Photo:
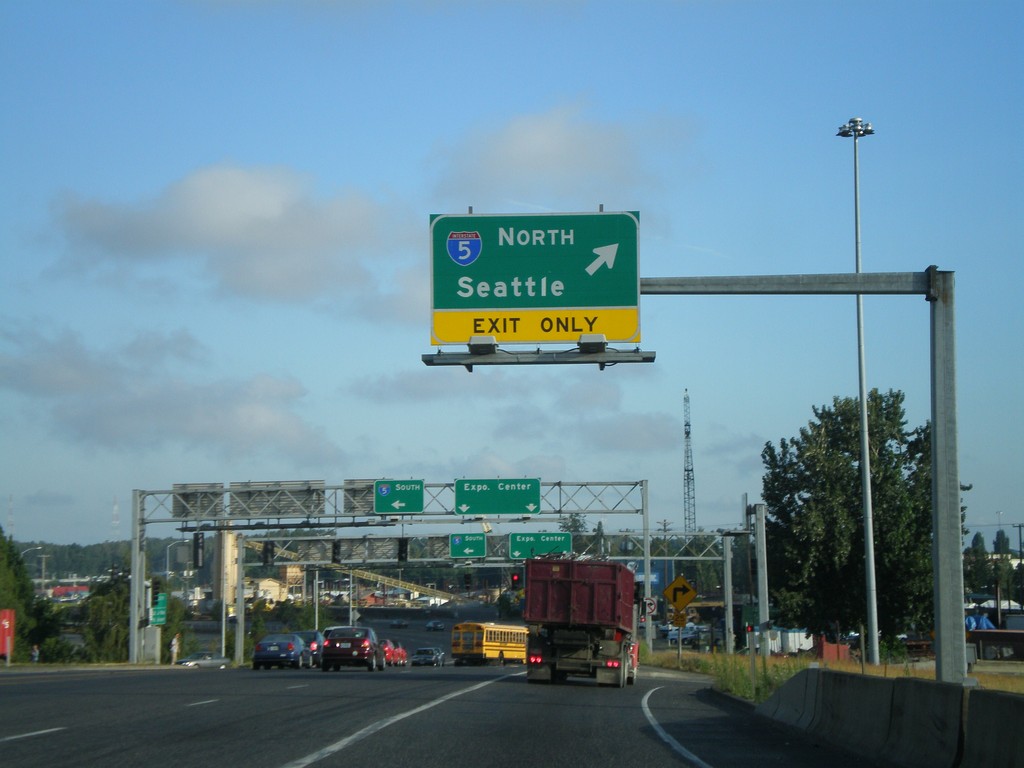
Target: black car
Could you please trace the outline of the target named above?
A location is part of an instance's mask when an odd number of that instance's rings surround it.
[[[312,663],[312,666],[317,667],[321,666],[322,651],[324,640],[324,636],[319,630],[309,630],[307,631],[300,631],[295,633],[303,639],[310,651]]]
[[[426,623],[425,629],[429,631],[442,631],[446,629],[445,623],[439,620],[431,620]]]
[[[411,664],[414,666],[443,666],[443,654],[437,647],[422,647],[415,650],[411,657]]]

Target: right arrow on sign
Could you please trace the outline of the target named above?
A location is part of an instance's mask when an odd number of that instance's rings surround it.
[[[614,261],[617,253],[618,243],[594,248],[593,252],[599,256],[585,268],[588,275],[593,276],[600,267],[606,265],[609,269],[613,269]]]

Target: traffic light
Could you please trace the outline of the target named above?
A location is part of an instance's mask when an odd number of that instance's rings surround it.
[[[273,563],[276,551],[276,543],[271,541],[267,541],[263,543],[262,554],[262,564],[265,566],[274,564]]]
[[[340,564],[341,560],[341,540],[336,539],[332,541],[331,548],[331,562],[335,564]]]
[[[196,569],[202,568],[204,564],[205,538],[204,533],[196,532],[193,534],[192,551],[192,557],[193,567]]]
[[[463,580],[464,588],[468,590],[472,585],[472,574],[468,571],[463,574]]]
[[[511,585],[513,590],[519,589],[521,585],[521,574],[517,571],[513,571],[511,575]]]
[[[408,539],[403,537],[398,540],[398,547],[397,560],[400,562],[406,562],[408,559],[408,555],[409,543]]]

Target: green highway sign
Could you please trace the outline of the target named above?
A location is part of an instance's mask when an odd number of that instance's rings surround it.
[[[551,554],[572,553],[572,535],[568,532],[559,532],[555,533],[509,533],[509,559],[519,560]]]
[[[157,594],[156,600],[155,604],[151,607],[150,620],[150,625],[154,626],[165,625],[166,621],[167,599],[167,594],[163,592]]]
[[[477,534],[449,534],[450,558],[482,558],[486,557],[486,534],[481,533]]]
[[[455,481],[455,513],[477,516],[506,514],[521,515],[531,515],[540,512],[541,482],[537,477],[527,479],[464,479]]]
[[[424,509],[424,480],[376,480],[374,484],[374,514],[399,514],[422,513]]]
[[[639,311],[640,282],[638,264],[639,212],[596,212],[543,214],[435,214],[430,217],[432,277],[432,344],[466,344],[474,336],[493,336],[497,342],[540,343],[579,342],[581,334],[602,334],[608,342],[640,342]]]

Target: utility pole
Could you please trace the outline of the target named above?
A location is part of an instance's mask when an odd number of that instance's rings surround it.
[[[1019,604],[1024,607],[1024,524],[1018,523],[1013,525],[1018,530],[1018,545],[1017,558],[1018,564],[1015,570],[1019,582],[1018,587]]]
[[[662,542],[661,546],[663,556],[664,554],[662,572],[663,584],[662,589],[667,588],[671,582],[668,576],[668,543],[667,543],[670,521],[666,520],[662,520],[657,524],[661,526],[662,532]]]

